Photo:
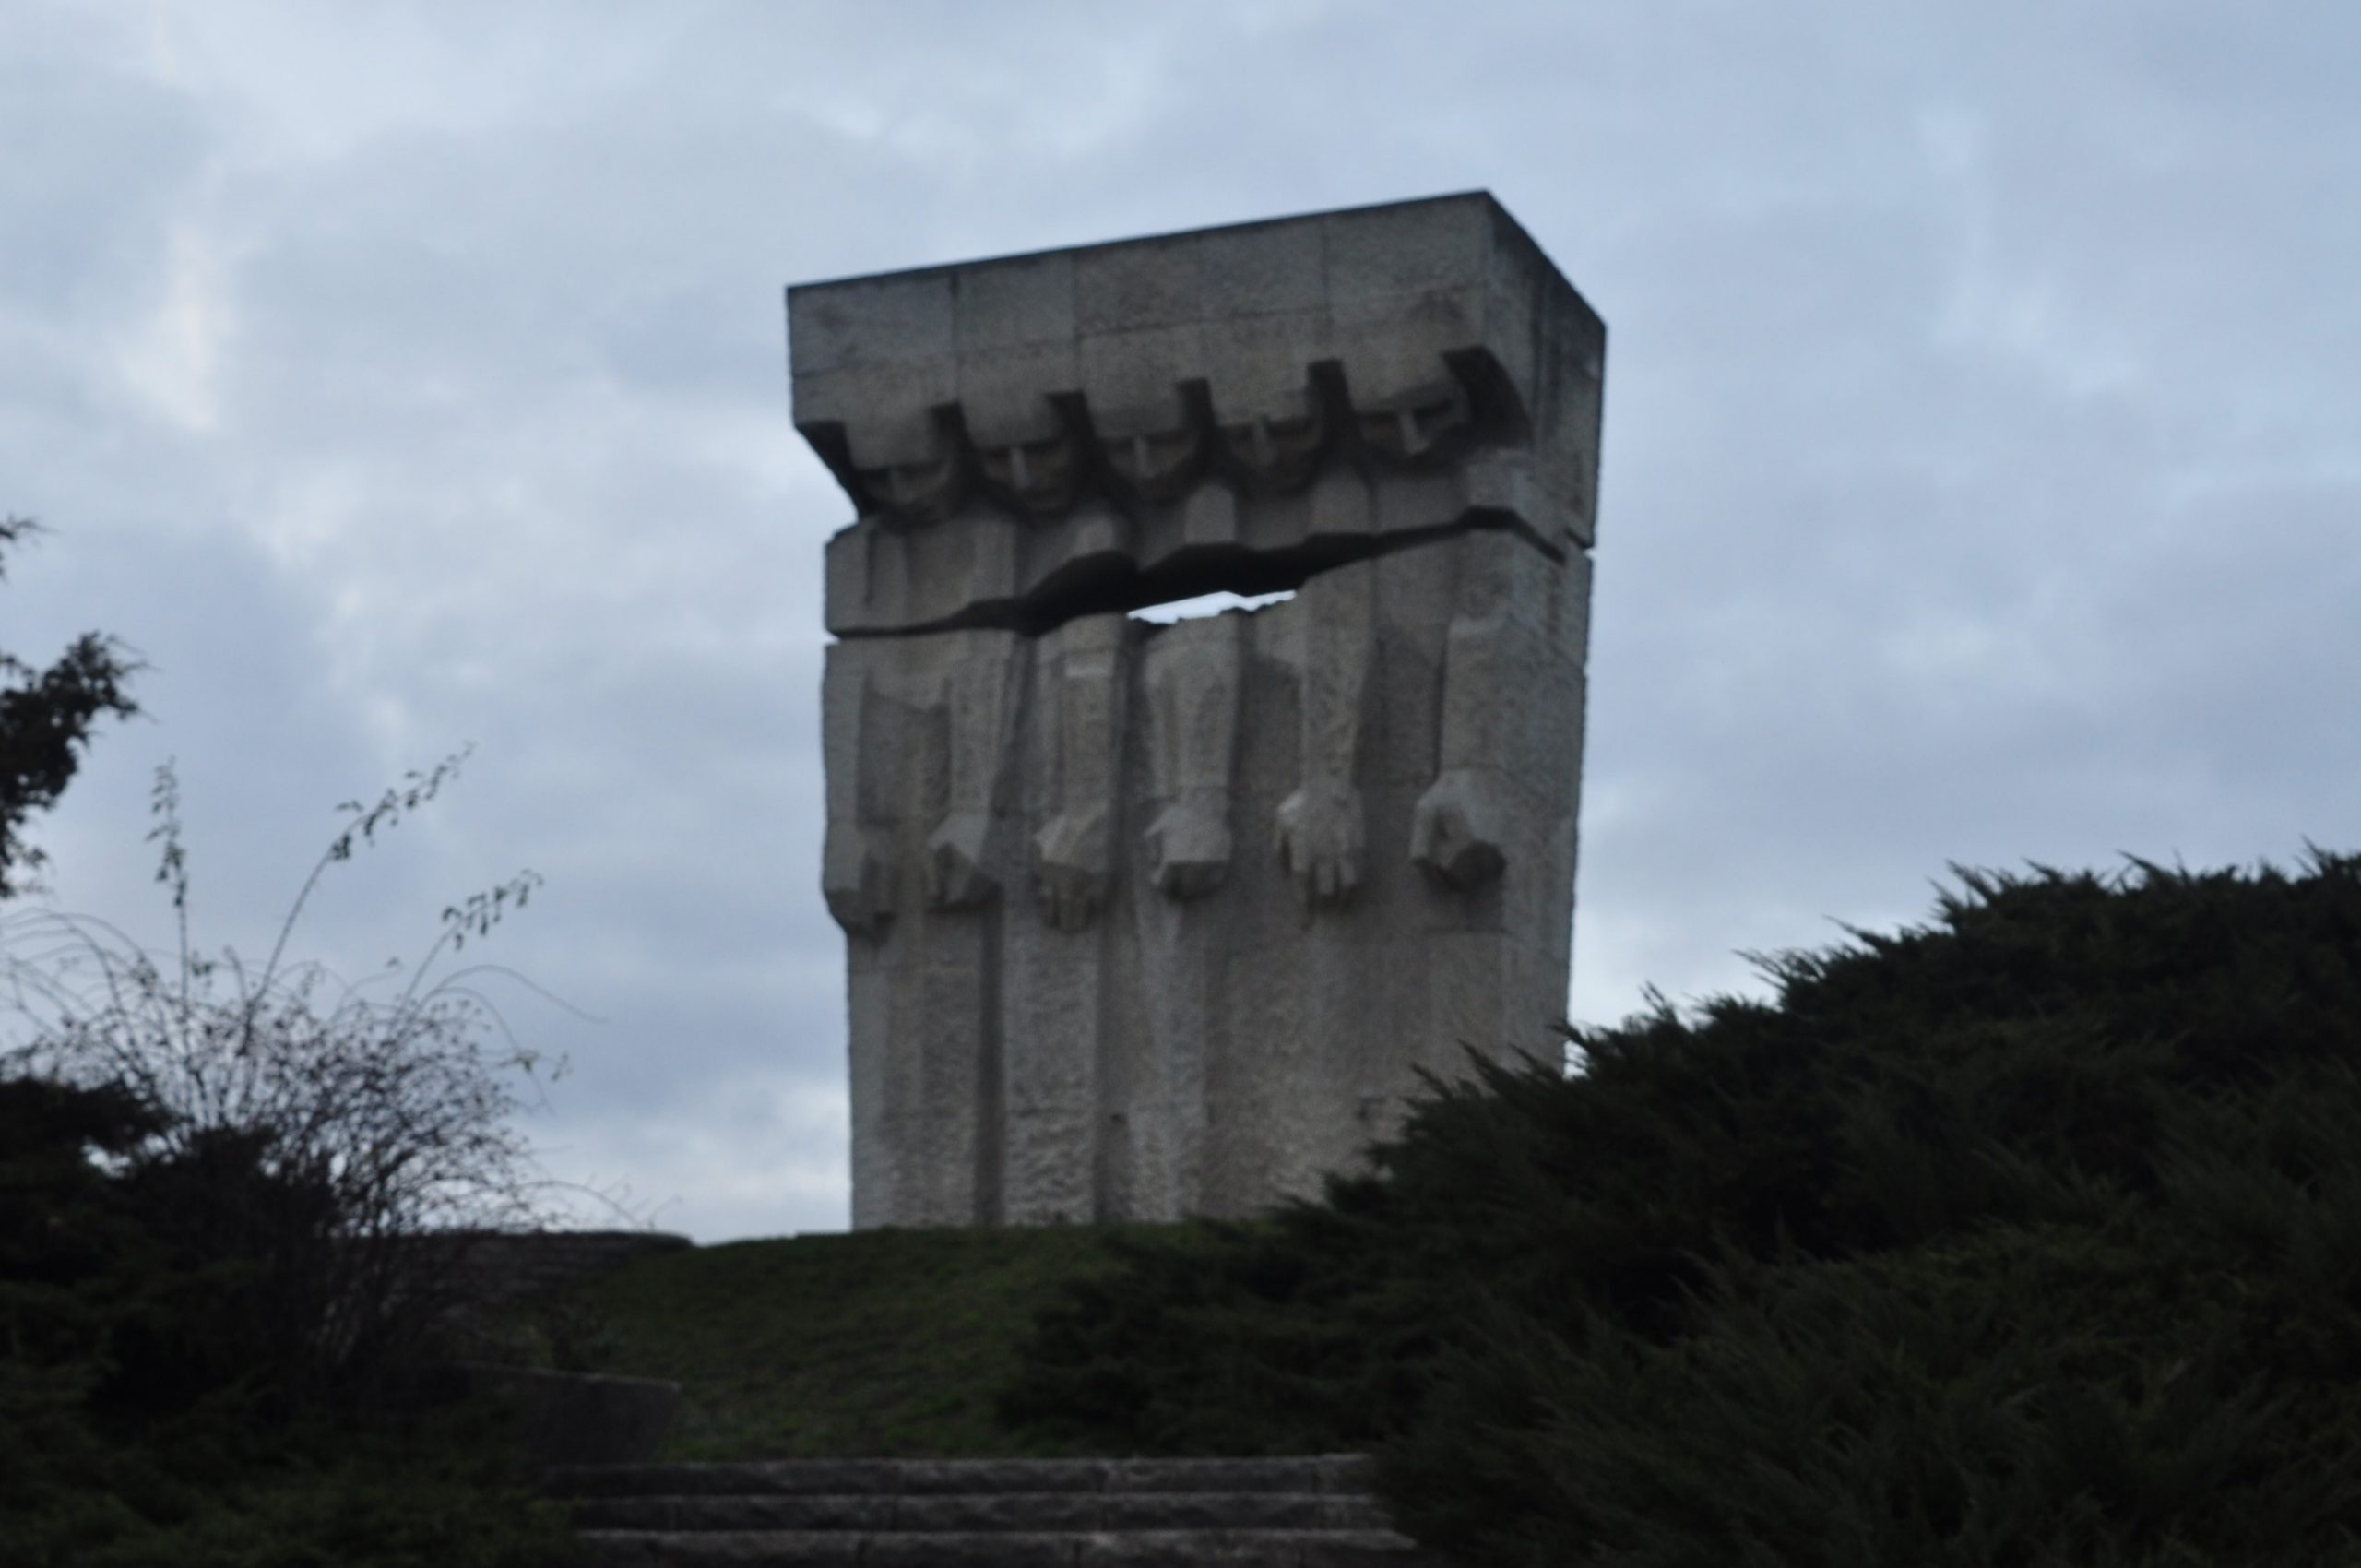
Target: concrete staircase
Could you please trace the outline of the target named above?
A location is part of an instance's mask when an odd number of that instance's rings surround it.
[[[1358,1455],[1279,1459],[848,1460],[560,1467],[550,1472],[549,1491],[571,1502],[582,1550],[579,1568],[686,1568],[706,1563],[757,1568],[1428,1568],[1431,1561],[1389,1526],[1370,1490],[1370,1462]]]

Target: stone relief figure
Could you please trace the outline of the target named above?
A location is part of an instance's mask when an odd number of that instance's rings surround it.
[[[1330,569],[1308,580],[1300,592],[1306,650],[1299,687],[1300,742],[1299,783],[1277,806],[1275,845],[1278,857],[1304,906],[1347,901],[1360,888],[1367,845],[1363,804],[1358,779],[1376,647],[1375,567],[1370,561]],[[1358,481],[1341,474],[1325,482],[1347,489]]]
[[[850,936],[876,938],[894,911],[897,892],[897,871],[890,845],[881,845],[873,834],[876,814],[865,807],[864,734],[879,723],[883,715],[872,707],[868,668],[863,661],[832,651],[825,669],[822,698],[826,815],[823,859],[823,892],[833,918]]]
[[[827,547],[823,892],[848,941],[855,1224],[1017,1224],[1252,1213],[1346,1168],[1395,1125],[1422,1073],[1464,1072],[1464,1047],[1498,1058],[1549,1048],[1568,982],[1603,327],[1492,199],[1479,194],[795,289],[789,294],[796,420],[860,512]],[[1257,610],[1152,625],[1127,611],[1217,589],[1293,596]]]
[[[979,1074],[997,1051],[994,1002],[999,970],[978,911],[996,906],[1016,858],[1010,731],[1020,697],[1026,640],[1011,632],[976,627],[926,638],[848,640],[829,648],[822,690],[827,815],[823,879],[829,909],[848,934],[848,986],[854,1011],[880,1029],[875,1045],[855,1061],[853,1093],[879,1131],[854,1150],[858,1215],[900,1215],[904,1223],[969,1224],[979,1200],[977,1172],[994,1134],[980,1107]],[[942,1158],[921,1163],[890,1158],[884,1151],[904,1142],[938,1150]]]
[[[1003,1218],[1010,1224],[1096,1218],[1097,1164],[1083,1153],[1095,1146],[1102,1091],[1107,975],[1111,951],[1109,906],[1119,882],[1118,849],[1127,818],[1120,781],[1130,641],[1122,614],[1098,614],[1073,620],[1034,641],[1030,814],[1033,896],[1029,906],[1007,912],[1003,928]]]
[[[1158,892],[1176,900],[1200,897],[1218,890],[1228,877],[1234,843],[1231,823],[1240,703],[1240,617],[1227,615],[1177,623],[1146,643],[1143,683],[1147,696],[1149,795],[1155,812],[1143,837],[1150,882]]]
[[[1044,710],[1056,716],[1043,729],[1050,742],[1048,765],[1037,771],[1056,808],[1034,836],[1038,896],[1050,925],[1062,932],[1078,932],[1088,926],[1105,905],[1115,873],[1114,841],[1121,813],[1120,782],[1126,647],[1125,624],[1121,615],[1100,614],[1071,621],[1042,637],[1039,649]]]

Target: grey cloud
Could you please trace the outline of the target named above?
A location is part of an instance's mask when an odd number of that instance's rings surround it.
[[[175,83],[139,38],[58,18],[0,50],[57,134],[1,170],[0,353],[0,503],[61,529],[0,591],[12,648],[106,625],[149,651],[151,722],[104,738],[49,832],[62,900],[156,926],[141,831],[148,768],[181,756],[207,908],[242,945],[265,938],[342,799],[474,738],[482,748],[448,800],[323,892],[308,947],[354,975],[429,940],[443,902],[528,863],[551,883],[482,952],[602,1017],[595,1026],[516,996],[520,1035],[576,1063],[532,1123],[561,1168],[622,1178],[704,1237],[843,1224],[841,946],[817,898],[817,551],[845,505],[787,425],[778,289],[789,282],[1445,190],[1493,187],[1608,319],[1612,335],[1574,1013],[1611,1019],[1652,980],[1676,994],[1750,982],[1734,950],[1824,942],[1846,921],[1916,919],[1943,861],[2104,863],[2118,850],[2240,861],[2353,838],[2355,514],[2355,110],[2342,76],[2360,26],[2344,7],[1960,7],[1467,5],[1442,26],[1349,6],[825,5],[277,16],[228,4],[183,14]],[[125,376],[170,289],[175,227],[214,244],[230,328],[218,348],[210,428]]]
[[[154,242],[157,226],[202,164],[207,136],[199,112],[184,95],[125,72],[67,74],[39,59],[0,61],[0,145],[11,149],[0,162],[0,290],[23,305],[80,315],[103,311],[154,286],[159,256]]]

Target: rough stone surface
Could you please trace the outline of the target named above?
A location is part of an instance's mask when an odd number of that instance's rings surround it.
[[[1346,1568],[1346,1564],[1416,1568],[1430,1560],[1392,1527],[1369,1486],[1372,1469],[1364,1455],[1269,1459],[1118,1460],[803,1461],[718,1465],[575,1467],[550,1472],[548,1490],[569,1501],[585,1565],[752,1564],[1008,1564],[1254,1565],[1258,1568]]]
[[[848,935],[855,1226],[1029,1224],[1249,1214],[1317,1186],[1396,1127],[1420,1072],[1464,1073],[1463,1045],[1497,1059],[1551,1049],[1568,983],[1604,333],[1598,319],[1490,196],[1478,194],[798,288],[789,291],[795,418],[860,513],[827,547],[825,896]],[[1154,626],[1126,611],[1217,589],[1296,592],[1260,610]]]
[[[471,1302],[484,1306],[500,1306],[550,1294],[612,1272],[645,1255],[691,1249],[694,1242],[681,1234],[637,1230],[431,1231],[412,1239],[411,1244],[427,1255],[427,1265],[456,1269],[457,1289]]]

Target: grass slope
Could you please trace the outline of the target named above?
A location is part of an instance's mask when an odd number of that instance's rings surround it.
[[[1071,1284],[1109,1268],[1108,1238],[1153,1232],[1150,1227],[1073,1227],[1011,1230],[883,1230],[740,1242],[649,1256],[586,1287],[566,1304],[572,1335],[589,1337],[578,1355],[603,1372],[673,1379],[683,1386],[683,1407],[667,1456],[690,1460],[789,1457],[1056,1455],[1083,1450],[1051,1438],[1012,1434],[992,1420],[993,1396],[1009,1378],[1036,1313]]]

